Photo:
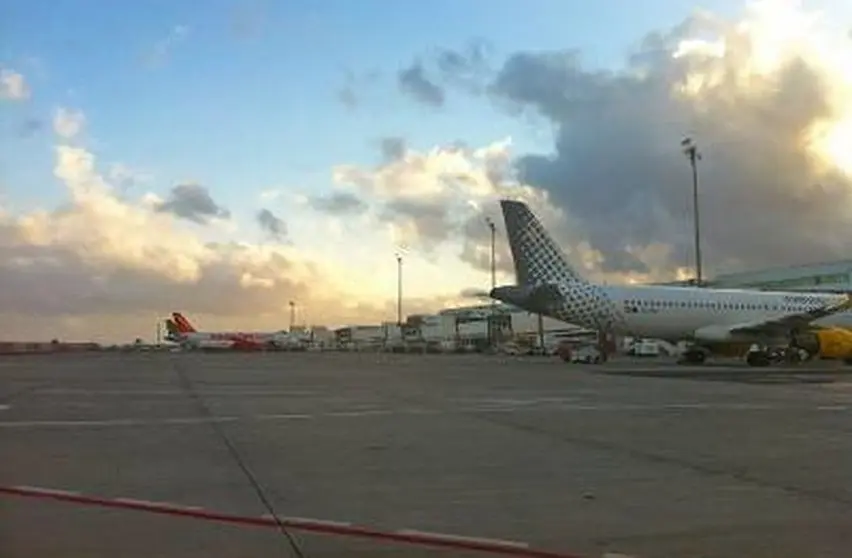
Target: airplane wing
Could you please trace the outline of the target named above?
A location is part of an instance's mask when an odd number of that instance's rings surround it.
[[[768,320],[734,325],[729,328],[732,334],[777,335],[787,335],[791,331],[807,327],[811,322],[852,308],[852,295],[847,295],[847,299],[837,304],[824,306],[804,312],[789,314]]]

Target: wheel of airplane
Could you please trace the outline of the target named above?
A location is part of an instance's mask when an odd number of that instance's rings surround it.
[[[683,353],[681,358],[678,362],[682,364],[703,364],[705,361],[707,356],[706,352],[698,348],[689,348]]]
[[[758,367],[767,366],[770,364],[770,358],[768,353],[764,351],[752,351],[747,354],[746,359],[746,363],[750,366]]]

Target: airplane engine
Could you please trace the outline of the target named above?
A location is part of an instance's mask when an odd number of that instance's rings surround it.
[[[852,359],[852,330],[840,328],[828,328],[803,333],[795,335],[793,341],[795,345],[805,350],[813,355],[817,355],[823,358],[848,360]]]

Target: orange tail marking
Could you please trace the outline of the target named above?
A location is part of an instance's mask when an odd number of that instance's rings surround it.
[[[197,331],[192,325],[181,313],[177,312],[173,312],[172,316],[178,328],[181,333],[191,333]]]

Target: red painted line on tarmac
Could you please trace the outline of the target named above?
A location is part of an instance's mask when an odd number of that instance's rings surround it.
[[[314,519],[279,517],[277,521],[271,516],[252,517],[230,514],[190,506],[125,498],[106,498],[84,495],[76,492],[27,486],[0,486],[0,494],[33,498],[49,499],[86,505],[142,511],[153,513],[229,523],[238,525],[277,528],[282,525],[286,528],[323,534],[364,538],[414,545],[450,548],[526,558],[581,558],[577,555],[531,548],[528,543],[477,538],[404,529],[395,531],[389,531],[368,527]]]

